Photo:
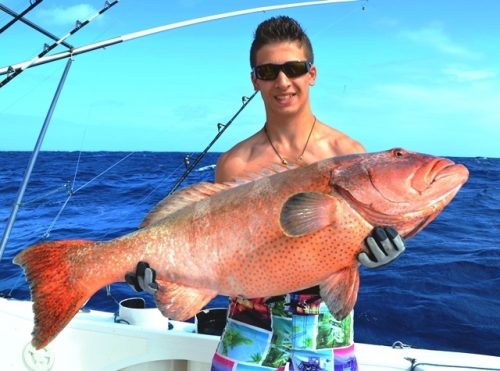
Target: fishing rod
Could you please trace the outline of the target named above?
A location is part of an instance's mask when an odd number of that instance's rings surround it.
[[[23,19],[22,17],[42,2],[44,0],[33,0],[35,1],[31,2],[30,6],[27,8],[22,12],[18,14],[15,14],[13,19],[0,29],[0,34],[4,32],[6,30],[16,22]]]
[[[47,54],[56,47],[62,43],[65,39],[79,31],[97,17],[118,3],[119,0],[116,0],[112,2],[106,1],[104,7],[99,11],[89,18],[83,22],[77,21],[75,27],[69,32],[64,36],[52,44],[44,47],[43,51],[31,60],[23,63],[17,68],[11,68],[10,70],[11,72],[4,80],[0,81],[0,88],[2,87],[25,70],[33,65]],[[68,51],[69,55],[67,56],[72,56],[72,51]]]
[[[124,35],[95,43],[72,49],[72,50],[38,58],[32,61],[24,68],[32,67],[92,51],[135,39],[179,28],[222,19],[249,14],[276,10],[327,4],[358,1],[359,0],[321,0],[317,1],[310,1],[260,7],[243,10],[235,11],[197,18],[193,19],[169,24],[140,31]],[[13,65],[7,66],[0,68],[0,75],[9,73],[25,66],[28,62],[23,62]]]
[[[236,118],[245,108],[255,96],[259,91],[255,91],[250,97],[242,97],[242,105],[239,109],[227,123],[223,124],[219,123],[217,126],[218,132],[214,138],[202,152],[198,155],[193,163],[189,164],[187,168],[183,174],[179,178],[168,194],[168,196],[172,195],[202,159],[215,142],[216,142],[223,133],[231,124]]]
[[[32,22],[25,18],[23,18],[23,14],[18,14],[13,11],[4,5],[0,3],[0,10],[1,10],[10,15],[13,17],[16,17],[20,21],[37,31],[50,38],[55,41],[57,41],[58,37],[49,32],[38,25]],[[74,48],[72,45],[64,41],[60,43],[70,50]],[[44,0],[39,0],[40,2]]]

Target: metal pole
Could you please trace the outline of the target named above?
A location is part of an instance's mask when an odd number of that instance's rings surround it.
[[[67,62],[56,91],[44,122],[39,134],[37,141],[28,165],[21,185],[19,190],[3,235],[0,247],[0,262],[8,240],[20,206],[23,197],[41,147],[53,113],[70,67],[72,63],[72,59],[70,57]]]
[[[335,3],[359,1],[357,0],[322,0],[318,1],[311,1],[278,5],[261,7],[231,12],[187,20],[132,33],[76,48],[72,50],[42,57],[32,61],[24,62],[0,68],[0,75],[10,73],[24,67],[25,68],[32,67],[88,52],[113,45],[154,34],[192,25],[232,17],[255,13],[291,8],[318,5],[325,5]]]

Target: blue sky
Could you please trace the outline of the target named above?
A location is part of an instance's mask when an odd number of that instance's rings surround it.
[[[43,146],[44,150],[202,151],[215,135],[217,122],[227,122],[241,105],[241,97],[252,93],[248,51],[256,25],[271,16],[285,14],[296,18],[305,28],[313,42],[319,76],[312,90],[312,107],[318,118],[362,142],[370,152],[398,147],[437,155],[500,157],[500,2],[495,0],[371,0],[308,7],[246,15],[177,29],[124,43],[75,57]],[[66,41],[77,47],[145,29],[194,18],[242,9],[286,3],[291,1],[213,1],[191,0],[149,1],[122,0],[114,7]],[[0,150],[32,150],[66,62],[59,61],[26,70],[0,90]],[[66,35],[77,19],[84,20],[103,6],[104,1],[45,0],[25,17],[59,36]],[[20,22],[0,35],[0,67],[32,59],[49,40]],[[257,96],[213,147],[213,151],[224,151],[260,128],[265,119],[261,98]],[[28,3],[9,0],[2,4],[20,13]],[[12,18],[0,11],[0,27]],[[65,47],[59,47],[52,52],[64,51]]]

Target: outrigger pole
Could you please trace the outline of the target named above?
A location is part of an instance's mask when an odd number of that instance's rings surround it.
[[[23,197],[32,172],[42,144],[55,107],[70,67],[73,59],[69,58],[60,80],[51,104],[40,132],[34,149],[25,173],[22,183],[20,187],[7,224],[0,246],[0,260],[1,260],[15,220]]]
[[[76,48],[72,50],[39,58],[33,61],[24,62],[13,65],[0,68],[0,75],[10,73],[19,69],[29,63],[28,67],[32,67],[62,59],[117,44],[150,35],[179,28],[226,18],[255,13],[284,9],[317,5],[324,5],[334,3],[359,1],[357,0],[321,0],[317,1],[310,1],[277,5],[253,8],[197,18],[165,25],[136,32],[117,37],[103,41]]]

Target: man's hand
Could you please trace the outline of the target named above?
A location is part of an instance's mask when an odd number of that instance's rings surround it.
[[[138,292],[144,291],[153,295],[155,294],[158,289],[158,285],[156,281],[156,273],[154,269],[150,267],[148,263],[144,262],[139,262],[137,265],[135,274],[133,273],[127,273],[124,278],[131,288]]]
[[[367,237],[365,243],[370,253],[362,252],[358,255],[358,261],[367,268],[380,268],[396,260],[404,251],[405,247],[403,239],[395,229],[391,227],[375,227],[371,236]]]

